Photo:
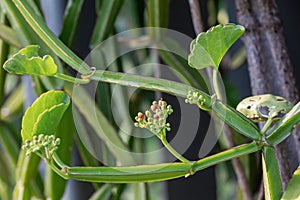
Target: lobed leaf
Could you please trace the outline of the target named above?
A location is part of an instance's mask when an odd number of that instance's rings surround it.
[[[60,91],[56,91],[52,90],[47,92],[43,94],[28,108],[23,117],[22,122],[22,127],[21,134],[24,141],[31,140],[33,136],[39,134],[43,134],[47,135],[54,134],[57,127],[65,111],[69,105],[70,99],[64,92]]]
[[[213,27],[206,32],[200,33],[196,39],[191,43],[191,53],[188,59],[189,65],[194,68],[199,69],[205,68],[210,66],[215,67],[217,70],[223,57],[228,50],[234,43],[244,32],[245,30],[243,26],[233,24],[229,23],[231,24],[219,25]]]
[[[24,74],[39,75],[48,76],[55,75],[57,72],[57,66],[51,56],[47,55],[43,57],[43,58],[38,55],[39,46],[35,45],[31,45],[22,49],[12,57],[5,62],[3,66],[4,69],[10,73],[19,74]]]

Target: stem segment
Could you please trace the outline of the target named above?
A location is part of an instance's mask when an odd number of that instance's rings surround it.
[[[192,164],[192,162],[187,159],[177,152],[168,142],[166,138],[166,135],[164,134],[162,134],[160,138],[160,139],[165,147],[167,148],[170,153],[176,157],[176,158],[184,163],[187,163]]]
[[[261,134],[264,135],[265,135],[266,132],[272,123],[273,122],[273,118],[269,117],[267,121],[263,127],[261,131]]]
[[[56,77],[69,82],[79,84],[86,84],[90,82],[90,80],[88,79],[81,79],[75,78],[71,76],[66,75],[61,73],[58,73],[54,76]]]
[[[83,181],[95,182],[118,183],[150,182],[167,180],[174,179],[180,177],[191,175],[195,172],[227,160],[258,151],[260,148],[255,142],[251,142],[253,143],[241,145],[228,150],[200,160],[191,165],[190,161],[182,163],[174,162],[176,163],[166,163],[151,165],[146,165],[123,167],[69,167],[63,163],[55,152],[52,161],[48,163],[53,170],[59,175],[66,179],[70,178]],[[59,166],[62,170],[58,169]]]
[[[216,96],[219,101],[222,101],[222,94],[219,86],[218,79],[218,70],[214,68],[213,71],[213,85]]]
[[[233,158],[239,157],[245,155],[259,151],[261,148],[254,142],[251,143],[242,145],[241,145],[222,152],[205,158],[201,159],[193,164],[193,171],[196,172],[221,162],[229,160]]]

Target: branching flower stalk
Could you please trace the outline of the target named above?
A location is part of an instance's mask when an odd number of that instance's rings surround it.
[[[135,124],[136,127],[145,128],[149,130],[159,138],[163,144],[168,150],[171,153],[179,160],[185,163],[191,163],[192,165],[192,162],[185,158],[180,154],[171,146],[167,140],[166,135],[167,131],[171,131],[170,123],[167,122],[167,117],[174,112],[171,106],[172,105],[167,105],[167,103],[161,99],[158,102],[154,100],[151,106],[151,111],[149,110],[145,111],[145,114],[139,112],[135,119],[137,121]]]
[[[30,155],[31,153],[35,153],[41,157],[41,158],[45,158],[46,160],[50,162],[55,151],[57,150],[60,143],[60,139],[55,137],[54,135],[47,135],[39,134],[41,135],[36,136],[38,135],[33,136],[33,140],[32,141],[28,140],[25,143],[22,148],[25,150],[26,150],[26,155]]]

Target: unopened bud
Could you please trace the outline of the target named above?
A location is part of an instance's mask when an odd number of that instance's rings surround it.
[[[139,112],[137,116],[138,118],[143,119],[144,118],[144,114],[141,112]]]

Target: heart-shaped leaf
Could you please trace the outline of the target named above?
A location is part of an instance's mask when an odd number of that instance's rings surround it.
[[[228,50],[234,43],[244,32],[245,30],[243,26],[233,24],[229,23],[231,24],[219,25],[213,27],[206,32],[200,33],[196,39],[192,41],[191,46],[191,52],[188,59],[190,66],[197,69],[201,69],[210,66],[215,67],[217,70],[223,57]]]
[[[47,55],[46,54],[43,58],[38,55],[39,46],[35,45],[31,45],[22,49],[4,63],[3,68],[10,73],[19,74],[27,74],[36,75],[51,76],[56,74],[57,72],[57,66],[51,56]]]
[[[21,134],[24,141],[32,139],[34,135],[42,134],[46,135],[50,135],[55,133],[57,127],[65,111],[68,107],[70,103],[70,98],[62,91],[56,91],[52,90],[47,92],[43,94],[28,108],[23,117],[22,122],[22,127]]]

